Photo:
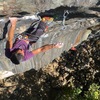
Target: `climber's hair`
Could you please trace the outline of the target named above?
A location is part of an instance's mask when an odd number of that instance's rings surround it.
[[[16,53],[16,51],[14,52],[12,52],[12,54],[10,58],[10,59],[12,62],[12,63],[16,64],[20,64],[20,61],[21,63],[23,59],[23,55],[19,53]]]

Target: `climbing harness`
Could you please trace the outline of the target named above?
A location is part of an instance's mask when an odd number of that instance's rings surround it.
[[[35,36],[37,38],[39,38],[34,35],[32,34],[35,33],[41,20],[41,18],[42,17],[38,16],[39,20],[37,20],[31,24],[30,28],[16,37],[19,39],[26,39],[27,41],[27,35],[30,36]],[[33,30],[29,33],[26,32],[31,28],[33,28]]]

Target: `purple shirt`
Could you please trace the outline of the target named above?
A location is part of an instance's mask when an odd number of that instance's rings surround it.
[[[23,61],[25,61],[29,59],[35,55],[31,52],[33,51],[29,51],[29,44],[27,43],[22,39],[19,40],[19,38],[11,49],[5,49],[5,54],[9,59],[11,56],[11,52],[14,50],[19,48],[24,50],[24,57]]]

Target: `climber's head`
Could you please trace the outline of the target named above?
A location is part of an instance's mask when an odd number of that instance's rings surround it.
[[[18,50],[14,50],[12,53],[11,58],[10,56],[11,61],[15,64],[20,64],[20,61],[21,63],[24,57],[24,50],[20,49],[16,49]]]

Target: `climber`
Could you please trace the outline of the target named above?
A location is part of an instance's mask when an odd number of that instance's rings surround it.
[[[31,36],[27,34],[23,37],[22,35],[22,38],[16,38],[14,43],[13,41],[14,34],[16,26],[16,25],[18,18],[14,17],[10,17],[12,18],[9,18],[11,25],[8,33],[8,37],[6,45],[5,53],[6,57],[7,57],[15,64],[21,64],[19,63],[25,61],[38,54],[39,53],[44,52],[50,49],[55,48],[61,48],[63,45],[63,43],[49,44],[43,46],[37,49],[30,51],[29,48],[31,42],[37,43],[36,42],[43,33],[47,30],[45,20],[49,20],[50,18],[45,19],[45,16],[40,22],[37,29],[33,35],[31,33]]]

